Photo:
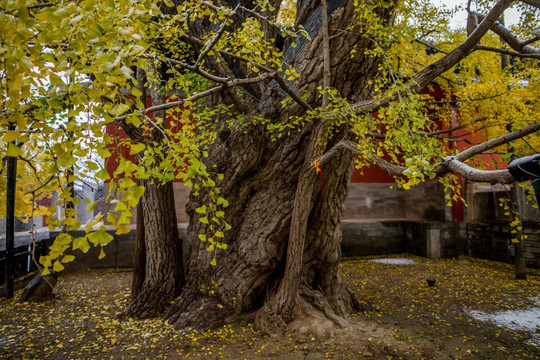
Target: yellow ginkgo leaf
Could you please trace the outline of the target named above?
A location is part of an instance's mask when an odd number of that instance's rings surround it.
[[[59,272],[63,270],[64,270],[64,266],[62,265],[60,261],[56,260],[53,266],[53,270],[56,272]]]

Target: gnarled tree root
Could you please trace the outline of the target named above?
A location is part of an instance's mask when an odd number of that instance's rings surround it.
[[[137,319],[146,319],[161,316],[170,305],[172,300],[174,299],[174,295],[167,293],[163,294],[163,292],[156,289],[150,289],[146,288],[138,294],[128,308],[118,316],[121,320],[130,317]]]
[[[346,314],[337,314],[334,310],[327,297],[321,291],[313,289],[307,286],[301,286],[297,297],[291,306],[279,305],[277,297],[272,297],[263,307],[257,315],[256,322],[256,326],[265,333],[272,335],[279,335],[286,331],[297,331],[301,333],[308,333],[321,338],[329,336],[338,328],[345,328],[353,331],[353,328],[346,318]],[[344,288],[348,295],[352,296],[349,291]],[[352,305],[352,301],[347,303]]]

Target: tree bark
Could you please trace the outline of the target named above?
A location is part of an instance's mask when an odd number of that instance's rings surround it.
[[[178,300],[169,309],[166,315],[177,327],[210,328],[244,317],[253,317],[260,328],[269,333],[276,333],[306,317],[339,326],[348,326],[344,316],[360,305],[348,290],[339,275],[341,224],[344,202],[351,179],[355,156],[345,147],[332,148],[337,143],[351,140],[346,122],[336,126],[329,137],[327,120],[309,120],[306,124],[280,134],[270,133],[257,121],[241,129],[226,129],[221,132],[209,151],[206,165],[214,173],[224,175],[222,180],[214,179],[230,206],[225,209],[225,220],[233,227],[220,242],[227,244],[227,248],[208,252],[208,244],[199,240],[198,235],[213,233],[216,225],[199,222],[200,215],[194,210],[211,202],[210,189],[204,187],[191,195],[187,210],[189,216],[188,239],[191,247],[186,284]],[[198,21],[184,38],[201,54],[190,70],[202,74],[197,65],[203,63],[216,82],[222,84],[210,93],[208,105],[213,102],[232,106],[247,119],[261,117],[271,123],[290,124],[296,119],[306,118],[306,111],[321,106],[320,85],[334,88],[351,103],[351,111],[373,111],[392,100],[372,98],[373,79],[377,77],[380,58],[368,55],[377,44],[358,24],[353,1],[335,0],[328,4],[328,34],[320,31],[323,18],[320,0],[297,1],[297,26],[302,25],[313,41],[301,36],[294,39],[295,47],[285,41],[283,59],[301,75],[292,83],[274,75],[265,77],[254,87],[252,73],[241,57],[220,50],[210,56],[211,44],[204,44],[201,39],[217,39],[228,24],[225,19],[217,26]],[[418,91],[469,54],[512,0],[500,0],[467,39],[454,50],[421,71],[410,83],[413,90]],[[394,18],[394,1],[368,0],[369,18],[363,20],[391,25]],[[153,242],[146,238],[147,264],[146,280],[158,269],[150,265],[153,251],[163,255],[167,248],[151,247]],[[232,7],[239,10],[232,15],[244,19],[253,1],[226,1]],[[159,288],[158,282],[146,281],[135,305],[155,301],[145,289]],[[329,150],[331,154],[325,157],[321,187],[312,164],[315,158]],[[231,79],[244,80],[242,92],[233,86],[224,86]],[[444,165],[449,167],[466,155],[466,151]],[[282,107],[282,101],[290,96],[296,103]],[[307,96],[301,99],[296,89],[302,89]],[[222,113],[217,125],[227,123]],[[271,24],[265,24],[267,36],[272,30]],[[331,59],[323,61],[323,53],[332,55]],[[258,64],[260,72],[272,71]],[[147,210],[143,209],[147,229]],[[218,264],[212,265],[215,256]]]
[[[137,203],[136,234],[136,244],[134,256],[134,270],[132,282],[131,294],[132,298],[136,298],[139,293],[141,292],[145,278],[146,262],[146,251],[144,223],[142,202]],[[141,93],[139,99],[142,104],[146,104],[146,72],[142,69],[138,68],[136,73],[137,79],[137,88]],[[137,186],[143,185],[141,180],[137,180]],[[141,156],[137,154],[137,162],[140,163]]]
[[[279,143],[268,141],[262,131],[249,134],[233,133],[225,141],[217,143],[207,161],[218,166],[216,171],[225,173],[224,181],[219,185],[232,205],[226,209],[227,221],[234,227],[227,232],[224,241],[228,246],[227,250],[219,250],[217,254],[217,266],[210,265],[213,255],[206,250],[208,245],[198,239],[197,234],[208,232],[207,224],[200,223],[194,209],[205,202],[204,195],[197,197],[192,196],[188,208],[190,223],[188,230],[188,239],[192,247],[188,267],[189,271],[187,283],[179,300],[168,313],[171,321],[179,327],[189,326],[200,329],[212,328],[255,312],[268,302],[285,286],[283,275],[288,251],[292,212],[295,196],[307,146],[311,135],[311,129],[306,129]],[[288,293],[294,292],[294,298],[313,305],[340,326],[345,323],[341,317],[352,311],[356,302],[343,284],[339,272],[342,210],[352,173],[354,157],[349,151],[342,151],[323,170],[324,187],[312,186],[312,201],[303,204],[310,217],[304,225],[306,229],[304,245],[301,250],[300,277],[297,281],[301,291],[292,286]],[[298,306],[290,311],[280,311],[279,315],[289,313],[281,322],[267,322],[263,328],[268,332],[274,332],[300,315]]]
[[[142,290],[146,272],[146,253],[145,232],[142,201],[137,205],[136,232],[136,243],[134,255],[134,268],[131,291],[132,298],[136,298]],[[138,180],[138,186],[142,186],[142,181]]]
[[[162,185],[152,180],[144,180],[145,192],[141,200],[141,205],[144,230],[145,259],[144,280],[133,302],[123,315],[139,318],[147,318],[161,314],[180,293],[184,282],[184,274],[182,260],[182,247],[178,232],[174,201],[173,182],[168,182]]]
[[[263,127],[254,125],[249,128],[222,134],[210,150],[206,165],[225,177],[216,183],[231,205],[225,209],[227,222],[233,226],[223,240],[228,249],[217,251],[217,265],[211,265],[214,254],[207,251],[208,244],[199,240],[198,235],[210,232],[209,225],[201,223],[195,209],[210,201],[206,190],[198,196],[191,195],[187,210],[189,216],[188,239],[191,245],[187,283],[178,301],[169,309],[167,316],[177,327],[212,328],[243,317],[256,317],[256,323],[267,333],[277,333],[295,321],[309,316],[340,326],[348,326],[344,316],[360,305],[345,286],[339,274],[341,223],[345,200],[351,179],[355,156],[347,150],[339,150],[322,170],[322,186],[312,164],[319,151],[324,151],[346,136],[348,128],[342,125],[321,149],[319,142],[326,128],[325,122],[310,122],[298,131],[294,130],[278,139]],[[371,49],[374,45],[372,41],[353,31],[342,33],[335,29],[347,29],[354,18],[353,2],[337,1],[328,5],[330,27],[339,36],[330,42],[331,55],[329,85],[354,102],[367,98],[371,91],[370,81],[377,75],[378,61],[358,50],[359,55],[351,60],[350,52],[355,46],[359,49]],[[298,46],[285,52],[285,58],[301,75],[296,84],[311,94],[306,101],[313,107],[321,107],[317,89],[323,78],[322,41],[320,32],[321,14],[320,1],[306,1],[299,4],[300,16],[313,41],[297,38]],[[263,116],[273,122],[288,123],[291,116],[305,116],[304,106],[294,105],[283,108],[280,103],[288,94],[274,82],[269,82],[258,103],[248,102],[251,108],[241,109],[245,113]],[[391,7],[382,7],[376,11],[383,21],[391,21],[394,12]],[[238,107],[248,106],[245,101],[234,104]]]
[[[133,301],[128,308],[122,315],[138,318],[147,318],[162,314],[167,307],[180,293],[185,282],[183,262],[182,244],[178,231],[174,197],[173,182],[160,183],[158,179],[152,178],[138,181],[144,186],[145,191],[137,208],[137,228],[135,258],[135,264],[132,292]],[[152,98],[153,105],[159,105],[165,103],[158,84],[149,84],[148,90]],[[164,138],[161,129],[154,128],[151,133],[151,138],[158,143]],[[131,134],[131,129],[127,124],[123,124],[127,134],[134,140],[138,134]],[[165,111],[155,111],[155,117],[165,118]],[[140,86],[144,86],[144,79],[141,75]],[[148,147],[153,141],[146,141]]]
[[[519,280],[524,280],[527,278],[526,273],[526,266],[524,252],[524,241],[523,230],[522,217],[520,213],[521,209],[518,193],[519,184],[517,181],[512,184],[512,188],[510,190],[510,199],[513,204],[514,214],[519,220],[518,228],[515,235],[518,242],[513,242],[514,252],[514,256],[515,278]]]
[[[176,224],[176,214],[174,210],[174,194],[172,181],[162,185],[145,179],[145,192],[141,200],[142,215],[144,226],[145,263],[144,280],[133,302],[126,311],[124,315],[139,318],[147,318],[161,314],[174,299],[179,295],[184,283],[184,273],[182,261],[182,248]]]
[[[140,292],[141,292],[146,274],[146,244],[144,238],[144,222],[142,204],[140,201],[137,205],[137,231],[135,235],[135,253],[133,259],[133,279],[131,283],[131,297],[135,299]]]

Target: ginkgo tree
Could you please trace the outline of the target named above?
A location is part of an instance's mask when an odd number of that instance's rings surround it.
[[[33,216],[45,215],[49,214],[47,206],[42,205],[47,202],[42,200],[51,198],[55,187],[47,184],[48,177],[45,168],[41,165],[46,158],[39,149],[39,145],[32,141],[24,143],[18,143],[8,142],[9,136],[7,133],[1,146],[3,157],[0,166],[0,189],[2,194],[6,194],[7,184],[6,178],[7,170],[7,156],[13,156],[17,158],[17,179],[15,197],[15,217],[24,222],[32,222]],[[0,204],[0,217],[6,217],[6,203],[5,201]],[[22,156],[23,153],[31,156],[28,157]],[[11,150],[8,148],[11,143]]]
[[[46,268],[60,269],[66,250],[106,244],[112,238],[99,223],[105,218],[119,234],[127,231],[132,208],[137,206],[137,242],[133,300],[124,316],[145,317],[164,313],[175,326],[214,327],[249,312],[260,328],[273,334],[300,317],[312,317],[347,327],[346,314],[362,306],[343,283],[339,271],[342,210],[354,167],[374,164],[395,175],[404,189],[436,177],[448,187],[456,187],[455,174],[480,182],[509,183],[514,181],[508,170],[482,171],[465,164],[477,155],[511,142],[524,153],[531,153],[538,129],[538,79],[537,18],[526,15],[521,26],[511,30],[496,22],[513,1],[476,2],[478,8],[469,7],[470,31],[448,31],[449,11],[436,8],[426,0],[393,1],[311,0],[299,2],[273,0],[216,2],[196,0],[155,2],[150,0],[36,2],[3,0],[0,26],[2,127],[16,126],[5,142],[21,141],[29,127],[40,131],[47,151],[48,174],[60,184],[64,218],[51,220],[48,225],[65,229],[42,262]],[[81,156],[101,180],[110,180],[109,209],[86,224],[87,235],[74,239],[68,231],[82,226],[71,206],[70,170]],[[449,103],[458,100],[463,125],[473,133],[483,129],[484,141],[461,151],[447,145],[456,107],[431,108],[422,91],[434,81],[446,86]],[[184,270],[176,222],[172,186],[173,179],[180,179],[193,188],[187,209],[190,219],[187,236],[192,248]],[[67,118],[84,115],[84,121],[50,122],[46,114],[32,122],[25,115],[36,95],[46,97],[47,111],[67,110]],[[517,59],[514,66],[493,76],[500,52]],[[92,154],[108,159],[114,153],[119,164],[112,178]],[[104,125],[115,125],[129,136],[125,140],[104,132]],[[528,13],[538,14],[540,3],[533,0],[518,2]],[[146,96],[152,97],[152,106],[145,107]],[[441,122],[429,118],[436,111]]]

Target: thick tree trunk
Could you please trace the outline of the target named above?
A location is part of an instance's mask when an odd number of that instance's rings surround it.
[[[197,234],[207,232],[206,225],[198,221],[199,215],[193,211],[205,199],[193,196],[188,209],[190,216],[188,235],[192,248],[188,265],[189,275],[185,289],[178,302],[169,312],[172,321],[179,327],[189,326],[197,328],[213,327],[256,311],[278,293],[282,286],[293,205],[304,154],[311,134],[311,130],[307,129],[278,144],[269,142],[262,134],[255,132],[250,134],[234,133],[227,140],[216,145],[209,160],[218,166],[217,171],[224,172],[226,181],[220,185],[232,205],[226,210],[228,220],[233,227],[226,235],[224,242],[228,244],[227,250],[218,250],[216,267],[209,264],[214,256],[205,249],[209,246],[198,239]],[[339,318],[353,310],[354,300],[340,279],[338,265],[340,258],[341,222],[343,206],[352,173],[353,155],[344,152],[339,154],[333,162],[323,169],[324,187],[316,186],[313,190],[313,201],[305,206],[310,215],[306,225],[307,233],[302,257],[300,286],[302,301],[313,304],[320,311],[340,324],[345,323]],[[299,314],[293,313],[286,321],[292,321]],[[270,144],[265,149],[260,144]],[[272,332],[268,324],[265,330]]]
[[[215,182],[231,205],[225,209],[226,219],[233,229],[225,233],[226,250],[217,249],[217,265],[211,265],[214,254],[207,251],[208,244],[199,240],[197,235],[210,233],[209,225],[201,223],[195,209],[210,201],[204,189],[198,197],[192,196],[187,209],[189,215],[188,240],[191,245],[187,283],[178,301],[168,311],[169,320],[179,327],[209,328],[247,316],[254,316],[259,327],[269,333],[275,333],[306,318],[314,325],[313,332],[335,326],[348,326],[344,316],[357,308],[359,303],[346,288],[339,274],[342,212],[353,170],[354,155],[344,150],[338,152],[322,169],[323,185],[311,164],[319,152],[329,149],[334,143],[346,136],[347,126],[343,125],[333,132],[333,137],[324,136],[325,145],[321,147],[319,141],[327,130],[324,122],[310,122],[298,131],[294,130],[277,140],[260,125],[221,135],[211,149],[207,163],[215,172],[224,174],[224,180]],[[360,51],[373,47],[373,41],[351,30],[330,41],[331,69],[329,85],[337,89],[352,102],[369,96],[371,90],[370,82],[377,74],[378,61]],[[297,47],[286,52],[285,58],[301,75],[295,85],[311,94],[306,101],[313,107],[321,107],[317,86],[322,85],[323,71],[321,34],[317,30],[321,23],[320,1],[304,1],[299,7],[299,22],[312,32],[313,41],[297,38]],[[281,102],[287,95],[274,82],[268,84],[255,108],[252,101],[235,101],[237,108],[251,105],[251,115],[261,115],[272,122],[287,123],[294,116],[305,116],[305,110],[299,104],[282,108]],[[329,4],[331,36],[337,34],[336,29],[347,29],[354,20],[352,2],[337,1]],[[382,19],[392,19],[393,8],[381,7],[378,11]],[[351,60],[350,52],[355,46],[359,55]],[[246,114],[250,109],[239,109]]]
[[[137,217],[136,222],[137,226],[136,233],[136,243],[134,255],[134,270],[132,282],[131,293],[132,298],[136,298],[139,293],[141,292],[145,278],[146,268],[146,251],[144,223],[142,203],[141,201],[137,206]],[[139,185],[142,181],[138,181]]]
[[[137,213],[136,224],[137,228],[136,237],[136,244],[134,258],[134,269],[131,292],[132,298],[135,298],[141,292],[145,278],[146,264],[146,251],[144,223],[142,202],[139,202],[137,206]],[[139,68],[136,73],[137,79],[137,88],[141,93],[139,99],[143,105],[146,103],[146,74],[144,70]],[[143,184],[141,180],[137,180],[137,186],[142,186]],[[140,163],[141,156],[137,154],[137,162]]]
[[[191,326],[197,328],[213,327],[243,316],[257,316],[257,324],[267,332],[276,333],[295,320],[312,317],[310,323],[328,323],[346,327],[345,315],[353,310],[358,303],[344,285],[339,273],[342,211],[352,174],[354,155],[342,150],[323,169],[323,182],[321,186],[312,164],[318,149],[319,140],[326,129],[323,123],[313,122],[277,141],[260,126],[221,137],[211,150],[207,163],[219,173],[224,173],[224,180],[217,183],[231,205],[226,211],[226,218],[233,228],[225,234],[224,242],[228,245],[227,250],[217,250],[217,266],[210,265],[213,255],[206,250],[208,245],[200,241],[196,235],[209,232],[209,227],[199,221],[194,209],[209,201],[206,194],[191,198],[188,210],[190,217],[188,235],[192,248],[188,265],[189,275],[186,286],[179,300],[169,311],[169,317],[178,327]],[[349,53],[355,45],[359,49],[373,47],[373,42],[351,31],[330,43],[331,63],[330,85],[352,100],[361,99],[370,93],[368,82],[377,74],[377,60],[362,55],[352,60]],[[317,30],[321,22],[321,8],[317,3],[308,1],[299,6],[299,22],[312,29],[313,42],[298,39],[298,51],[293,49],[285,54],[285,60],[294,64],[301,77],[296,83],[311,94],[307,101],[314,106],[320,106],[316,88],[323,77],[321,34]],[[256,112],[273,121],[286,123],[292,115],[302,116],[304,110],[297,105],[282,109],[280,102],[286,95],[274,83],[270,83],[262,96]],[[329,5],[331,29],[345,29],[353,19],[352,2],[336,1]],[[325,147],[332,147],[332,142],[343,137],[347,129],[343,127]],[[381,18],[392,18],[392,9],[380,9]]]
[[[134,270],[132,293],[133,301],[123,315],[139,318],[145,318],[160,315],[167,307],[180,293],[185,282],[185,277],[183,263],[182,243],[178,231],[174,197],[173,182],[162,183],[157,179],[150,178],[146,180],[139,180],[139,184],[144,186],[145,191],[137,208],[137,228]],[[150,83],[148,89],[152,98],[153,105],[163,104],[164,99],[158,84]],[[152,129],[152,139],[158,142],[163,138],[163,133],[158,129]],[[139,85],[143,90],[145,78],[143,71],[138,71]],[[164,118],[166,114],[162,111],[155,113],[155,117]],[[131,138],[135,140],[137,135],[129,132],[129,128],[127,128]]]
[[[146,318],[161,314],[165,309],[180,293],[185,281],[182,260],[182,247],[178,232],[174,202],[173,183],[169,182],[162,185],[150,180],[145,180],[145,192],[141,200],[141,205],[144,237],[144,280],[137,293],[131,292],[136,296],[133,302],[123,315],[139,318]],[[137,286],[142,279],[137,278]]]

